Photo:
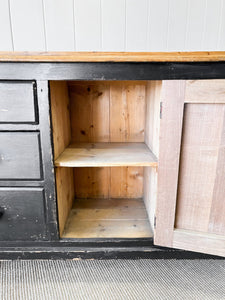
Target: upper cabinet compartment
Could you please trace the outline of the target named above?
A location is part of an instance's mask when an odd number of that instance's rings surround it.
[[[68,87],[70,102],[64,94],[64,102],[58,103],[58,112],[63,111],[61,118],[64,118],[63,126],[54,138],[56,143],[65,144],[58,149],[59,146],[55,145],[55,165],[63,167],[73,167],[124,166],[157,166],[157,159],[148,144],[149,124],[149,115],[145,112],[148,108],[148,97],[150,97],[147,87],[147,82],[69,82]],[[51,82],[52,91],[51,93],[53,105],[57,105],[54,101],[54,94],[59,92],[59,83]],[[60,127],[58,120],[53,120],[53,129]],[[66,84],[61,82],[61,86]],[[63,138],[64,142],[59,140]],[[66,111],[65,106],[68,108]]]
[[[4,81],[6,82],[0,82],[0,124],[3,123],[38,123],[36,96],[35,98],[35,83],[30,81],[28,82]]]

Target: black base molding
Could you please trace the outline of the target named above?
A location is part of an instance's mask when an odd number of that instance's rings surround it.
[[[52,242],[0,242],[1,249],[0,252],[0,260],[31,259],[48,259],[52,260],[59,259],[70,260],[93,259],[103,260],[104,259],[161,259],[222,259],[224,258],[198,253],[154,246],[152,239],[95,239],[82,239],[74,241],[69,239],[60,241]]]

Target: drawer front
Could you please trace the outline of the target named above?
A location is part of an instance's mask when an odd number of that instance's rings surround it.
[[[41,164],[40,151],[40,140],[38,132],[0,132],[0,179],[17,180],[32,179],[37,180],[42,178]]]
[[[34,87],[35,86],[33,82],[0,82],[0,123],[38,123],[37,116],[37,106]]]
[[[45,239],[46,232],[45,225],[44,193],[43,188],[0,188],[0,240],[7,240],[5,241],[14,240],[41,240]]]

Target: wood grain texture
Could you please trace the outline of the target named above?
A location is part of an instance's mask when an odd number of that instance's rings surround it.
[[[71,102],[71,118],[72,142],[144,142],[145,112],[145,97],[146,81],[113,82],[111,81],[81,82],[69,82],[69,90]],[[143,197],[143,168],[139,167],[133,167],[129,168],[125,167],[111,168],[93,168],[75,169],[75,184],[78,197]],[[89,188],[85,192],[85,185],[81,182],[80,178],[85,178],[84,180]]]
[[[162,166],[161,162],[162,138],[160,145],[158,190],[159,188],[156,219],[156,234],[154,238],[156,244],[188,250],[218,255],[225,256],[225,245],[224,240],[225,228],[224,213],[225,215],[224,196],[225,191],[224,187],[225,135],[225,114],[224,81],[218,80],[211,83],[208,81],[187,81],[186,97],[184,94],[184,89],[179,103],[176,103],[176,113],[174,114],[177,124],[167,123],[173,131],[173,135],[171,135],[169,145],[174,147],[174,137],[176,137],[177,144],[172,152],[167,147],[166,152],[167,162]],[[166,133],[163,125],[164,117],[168,117],[168,112],[163,103],[162,118],[161,124],[162,136]],[[169,183],[169,187],[164,187],[164,195],[162,189],[162,179],[166,169],[169,171],[165,181]],[[176,166],[176,174],[172,173],[175,163],[179,168],[179,174]],[[182,102],[186,102],[183,113]],[[168,192],[173,184],[173,191]],[[169,100],[164,94],[163,99]],[[174,156],[168,155],[173,152]],[[165,207],[168,202],[169,208]],[[172,182],[169,181],[172,175]],[[173,165],[168,162],[171,160]],[[172,198],[169,197],[173,194]]]
[[[71,106],[70,113],[71,124],[72,140],[74,142],[110,142],[109,125],[109,84],[104,82],[70,82],[69,85],[70,102]]]
[[[225,203],[224,199],[225,191],[225,183],[224,185],[225,179],[225,124],[225,106],[224,104],[222,108],[221,106],[221,110],[223,114],[223,122],[221,126],[221,136],[219,144],[218,154],[215,179],[213,192],[212,199],[210,215],[209,222],[209,232],[217,234],[225,235]]]
[[[142,167],[115,167],[117,168],[112,167],[110,171],[110,182],[109,197],[116,198],[138,198],[143,197],[143,192],[144,176],[143,171],[144,173],[144,168]]]
[[[144,142],[145,126],[145,117],[146,95],[146,82],[125,82],[111,82],[110,87],[110,142]]]
[[[68,145],[70,143],[71,137],[69,102],[69,98],[68,91],[67,82],[63,81],[50,81],[50,91],[51,113],[52,126],[53,132],[54,154],[54,158],[57,158],[64,150]],[[74,197],[74,187],[73,170],[69,168],[55,168],[56,179],[57,199],[58,214],[59,226],[59,232],[61,237],[65,224],[73,203]]]
[[[67,84],[65,81],[50,81],[50,91],[51,109],[52,125],[53,133],[54,151],[54,155],[55,159],[63,152],[70,142],[71,138],[70,117],[69,104],[69,100]]]
[[[113,168],[105,167],[91,167],[87,168],[83,167],[81,168],[74,168],[74,176],[75,194],[76,198],[106,198],[104,199],[113,198],[136,198],[143,197],[143,167],[111,167]]]
[[[61,237],[67,220],[69,214],[73,204],[74,198],[74,189],[73,170],[70,168],[56,168],[56,179],[57,197],[58,217],[60,238]]]
[[[177,194],[177,190],[179,167],[179,161],[181,138],[182,131],[183,113],[185,90],[185,81],[180,80],[178,81],[163,81],[162,90],[162,118],[160,122],[160,136],[158,178],[158,194],[156,212],[156,224],[154,242],[156,245],[167,246],[172,246],[174,226],[175,213]]]
[[[146,62],[208,62],[225,61],[225,51],[215,51],[184,52],[78,52],[21,52],[8,52],[0,51],[0,61],[24,61],[31,62],[35,61],[42,62],[84,62]]]
[[[63,238],[113,238],[122,237],[131,238],[152,237],[152,232],[149,224],[148,219],[142,199],[107,199],[109,200],[101,199],[77,199],[70,214],[65,230],[63,234]]]
[[[145,123],[145,142],[155,155],[158,156],[159,150],[159,141],[160,119],[160,107],[160,103],[162,99],[162,81],[148,81],[147,84],[146,94]]]
[[[188,103],[224,103],[225,99],[225,80],[223,79],[219,79],[215,80],[188,80],[186,81],[186,85],[185,102]]]
[[[148,147],[143,143],[74,143],[70,144],[56,160],[55,163],[56,166],[67,167],[104,167],[129,166],[146,166],[157,167],[157,159]]]
[[[147,81],[146,98],[146,105],[145,138],[145,142],[150,150],[151,148],[153,152],[158,158],[159,152],[159,140],[160,118],[160,105],[161,97],[162,81]],[[154,221],[156,205],[157,195],[157,168],[146,167],[144,170],[144,200],[146,208],[152,228],[154,228]]]
[[[81,168],[74,168],[74,175],[75,197],[78,198],[109,198],[110,192],[110,168],[97,167],[97,168],[92,167],[88,168],[83,167]]]
[[[217,165],[219,150],[221,143],[221,133],[224,117],[224,104],[208,104],[185,104],[183,126],[183,132],[181,144],[179,179],[179,183],[177,196],[176,222],[175,227],[181,229],[187,229],[197,231],[208,232],[209,221],[213,196],[215,180],[218,175],[219,179],[223,173],[222,165],[219,166],[220,170],[217,170]],[[223,187],[217,186],[218,193]],[[223,152],[223,145],[221,149]]]
[[[177,229],[174,231],[173,238],[173,242],[172,246],[173,248],[184,249],[190,251],[194,251],[209,254],[221,256],[225,257],[225,237],[220,235],[199,232],[186,230]]]

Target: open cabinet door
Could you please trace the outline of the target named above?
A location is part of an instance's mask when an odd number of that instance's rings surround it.
[[[225,256],[225,80],[204,80],[186,81],[181,80],[177,81],[164,81],[161,96],[162,106],[160,130],[160,143],[158,177],[158,195],[155,219],[155,230],[154,241],[155,245],[170,247],[211,254]]]

